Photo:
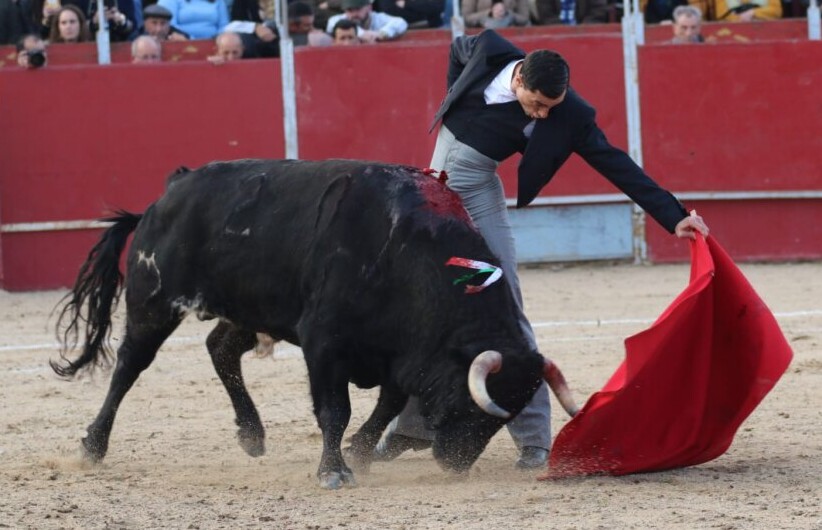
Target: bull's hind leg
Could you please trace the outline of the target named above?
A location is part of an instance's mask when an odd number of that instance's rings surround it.
[[[245,386],[241,370],[241,357],[243,353],[253,348],[257,342],[256,333],[240,329],[227,322],[221,321],[209,335],[206,344],[216,371],[230,398],[236,415],[235,421],[238,426],[238,439],[240,445],[246,453],[253,457],[257,457],[265,454],[264,430],[257,410]]]
[[[107,452],[110,435],[117,411],[124,397],[142,372],[152,363],[160,346],[179,324],[179,320],[167,323],[163,328],[152,328],[145,326],[128,325],[123,342],[117,352],[117,358],[108,393],[101,409],[94,421],[87,429],[87,435],[82,441],[86,457],[93,461],[101,461]]]
[[[381,388],[377,404],[368,419],[351,438],[351,445],[345,449],[345,460],[357,471],[367,472],[373,458],[374,450],[383,432],[393,418],[397,416],[403,409],[408,399],[407,395],[392,384],[384,384]]]

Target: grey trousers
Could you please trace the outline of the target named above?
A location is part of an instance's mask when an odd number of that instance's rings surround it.
[[[437,170],[445,170],[448,175],[447,185],[460,195],[465,207],[494,254],[499,257],[504,274],[513,293],[518,307],[518,319],[531,348],[537,349],[534,333],[524,314],[518,275],[513,233],[507,213],[502,183],[496,172],[498,163],[465,144],[458,141],[446,127],[441,125],[430,167]],[[531,446],[549,449],[551,444],[550,403],[546,386],[543,382],[530,402],[515,419],[506,425],[518,448]],[[416,438],[433,439],[433,432],[426,429],[419,411],[418,399],[413,396],[398,418],[396,433]]]

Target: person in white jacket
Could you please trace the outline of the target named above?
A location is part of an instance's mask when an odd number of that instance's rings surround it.
[[[330,34],[338,21],[344,18],[354,21],[358,26],[358,37],[362,42],[371,43],[396,39],[405,33],[408,28],[408,24],[403,18],[389,15],[385,13],[374,11],[370,0],[342,0],[342,6],[344,13],[330,17],[326,27],[326,32]]]

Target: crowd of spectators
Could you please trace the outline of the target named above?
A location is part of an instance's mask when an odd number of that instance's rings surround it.
[[[0,0],[0,44],[16,44],[21,65],[33,67],[27,56],[32,47],[45,49],[50,44],[94,41],[101,17],[108,28],[110,41],[131,41],[133,62],[156,62],[161,55],[162,42],[195,39],[214,39],[215,53],[207,59],[216,64],[240,58],[279,57],[279,35],[275,18],[275,0],[102,0],[103,16],[97,15],[98,0]],[[448,28],[453,19],[453,1],[459,2],[460,22],[469,28],[502,28],[512,26],[616,22],[621,14],[616,0],[288,0],[288,32],[295,46],[326,46],[381,42],[398,39],[411,28]],[[639,0],[647,24],[670,24],[673,29],[672,43],[704,43],[701,31],[702,21],[740,21],[781,19],[785,2],[802,3],[808,0]]]

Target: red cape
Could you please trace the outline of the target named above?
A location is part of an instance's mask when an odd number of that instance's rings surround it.
[[[539,479],[591,474],[619,475],[662,470],[698,464],[714,459],[726,451],[740,425],[776,383],[790,363],[792,352],[772,314],[728,256],[712,236],[705,240],[700,236],[691,245],[691,282],[650,328],[626,340],[626,358],[600,392],[594,394],[580,411],[557,435],[551,452],[548,469]]]

